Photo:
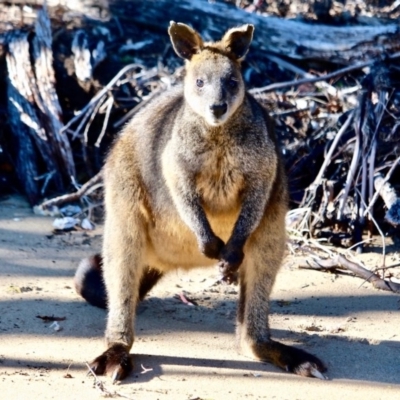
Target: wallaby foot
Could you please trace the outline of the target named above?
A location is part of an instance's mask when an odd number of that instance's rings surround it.
[[[125,379],[129,374],[133,368],[133,364],[129,354],[129,350],[126,345],[120,344],[113,344],[102,354],[90,363],[90,367],[96,375],[110,375],[113,382],[119,381]]]
[[[256,357],[261,360],[270,362],[288,372],[307,377],[315,377],[321,379],[327,379],[322,373],[326,371],[327,369],[321,360],[320,360],[315,356],[305,351],[292,346],[288,346],[272,340],[265,343],[259,343],[253,344],[252,349]]]
[[[105,309],[107,308],[107,297],[106,290],[103,278],[102,266],[103,262],[102,257],[97,254],[90,257],[83,259],[80,263],[74,277],[74,283],[76,291],[81,296],[90,304],[97,307]]]
[[[103,260],[101,255],[96,254],[81,261],[75,274],[74,281],[76,292],[84,298],[90,304],[97,307],[105,309],[107,308],[107,295],[103,275]],[[142,301],[146,295],[159,280],[164,275],[159,271],[149,267],[147,267],[142,276],[139,289],[139,300]]]

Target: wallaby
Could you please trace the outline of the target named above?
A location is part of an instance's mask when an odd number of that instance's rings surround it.
[[[287,209],[287,195],[286,180],[272,125],[264,108],[246,91],[241,72],[241,63],[251,44],[254,26],[246,25],[231,29],[217,42],[205,43],[197,32],[185,24],[170,22],[169,33],[175,53],[186,60],[186,71],[183,86],[167,91],[151,101],[126,125],[108,156],[104,169],[106,211],[102,259],[97,257],[84,261],[77,274],[77,289],[86,299],[104,308],[107,300],[108,316],[106,334],[107,350],[93,361],[91,366],[96,374],[110,373],[114,381],[124,379],[133,368],[129,353],[134,340],[133,322],[137,303],[165,273],[175,268],[186,269],[218,263],[225,280],[231,282],[238,279],[240,288],[237,318],[237,334],[242,350],[254,357],[300,375],[323,377],[324,365],[318,358],[302,350],[271,340],[268,319],[270,293],[284,254],[285,244],[285,216]],[[86,286],[101,286],[100,273],[104,278],[106,293],[101,288],[98,294]]]

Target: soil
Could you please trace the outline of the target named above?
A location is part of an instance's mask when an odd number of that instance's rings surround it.
[[[216,285],[218,274],[215,268],[193,270],[189,273],[178,271],[165,278],[139,306],[136,324],[136,341],[132,350],[135,366],[133,374],[119,385],[112,385],[109,377],[98,377],[97,383],[84,364],[103,352],[103,334],[105,326],[106,312],[86,304],[74,291],[72,277],[80,259],[99,250],[101,246],[101,226],[90,232],[76,231],[56,235],[52,230],[53,218],[34,215],[28,204],[21,198],[15,196],[0,200],[0,377],[1,399],[96,399],[108,395],[116,398],[193,400],[230,399],[400,399],[400,296],[378,291],[357,278],[298,269],[301,259],[291,256],[286,259],[273,291],[270,322],[273,336],[285,343],[296,345],[317,355],[327,363],[327,381],[298,377],[284,372],[270,365],[250,360],[237,353],[234,339],[237,287]],[[369,268],[379,265],[381,257],[378,241],[361,259]],[[389,245],[388,261],[398,260],[398,248]],[[63,318],[55,329],[52,321],[45,322],[37,316]],[[178,297],[181,292],[198,305],[187,305]]]

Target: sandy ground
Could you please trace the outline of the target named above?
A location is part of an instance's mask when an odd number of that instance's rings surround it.
[[[236,287],[214,285],[218,275],[215,269],[200,269],[186,273],[179,271],[165,278],[139,307],[136,327],[137,337],[133,349],[135,369],[130,378],[118,385],[112,385],[109,378],[100,377],[98,386],[93,377],[88,375],[85,363],[103,352],[103,335],[106,313],[87,304],[76,295],[71,281],[79,259],[100,249],[101,227],[92,232],[75,232],[58,235],[52,234],[52,218],[35,216],[23,200],[14,197],[0,201],[0,399],[98,399],[108,392],[116,398],[143,399],[209,400],[224,399],[400,399],[400,296],[381,292],[355,278],[297,269],[299,260],[289,257],[284,264],[273,292],[271,308],[271,324],[273,336],[288,344],[295,344],[318,355],[328,366],[327,381],[297,377],[283,372],[272,366],[247,359],[237,353],[234,338]],[[61,330],[57,331],[36,316],[66,317],[59,324]],[[182,292],[197,302],[198,306],[188,306],[174,296]],[[363,261],[373,265],[379,261],[376,253],[363,254]],[[390,259],[398,259],[398,254],[390,247]]]

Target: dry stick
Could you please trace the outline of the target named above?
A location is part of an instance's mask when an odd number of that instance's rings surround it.
[[[36,102],[38,106],[44,114],[43,118],[46,123],[46,130],[54,156],[57,160],[64,178],[67,179],[71,176],[75,176],[76,172],[72,149],[69,140],[67,136],[59,133],[63,125],[61,121],[62,110],[56,90],[56,83],[55,72],[53,68],[52,34],[50,18],[46,6],[38,12],[35,27],[35,36],[32,43],[33,56],[37,87],[37,97]]]
[[[61,131],[67,130],[72,124],[81,118],[84,113],[94,106],[111,88],[120,78],[122,76],[126,73],[132,69],[140,67],[139,65],[134,63],[135,64],[130,64],[121,69],[113,79],[100,91],[94,96],[86,106],[81,109],[78,115],[73,118],[63,127]]]
[[[88,140],[88,132],[92,123],[93,123],[95,117],[99,111],[100,107],[104,104],[105,99],[105,95],[103,99],[102,97],[98,102],[94,108],[92,113],[83,133],[83,139],[85,144],[87,144]]]
[[[77,201],[82,197],[90,192],[93,187],[101,182],[103,178],[103,172],[101,169],[99,172],[83,185],[79,188],[76,192],[64,195],[45,201],[38,206],[44,209],[49,208],[56,205],[60,205],[69,202]]]
[[[88,363],[85,363],[89,371],[87,375],[91,374],[94,378],[95,382],[94,384],[96,388],[97,387],[105,397],[113,397],[117,396],[119,397],[128,399],[133,400],[132,398],[128,397],[117,392],[116,391],[112,392],[107,389],[104,385],[98,378],[96,374],[93,370]]]
[[[365,224],[365,217],[363,213],[364,209],[366,206],[367,178],[368,176],[367,172],[367,155],[369,152],[367,149],[367,145],[368,143],[367,138],[369,126],[367,125],[369,117],[365,118],[366,123],[364,125],[365,110],[361,119],[360,116],[360,126],[361,142],[360,146],[361,150],[361,191],[358,192],[360,197],[360,201],[358,209],[359,224],[362,230]],[[366,108],[366,97],[363,96]],[[357,184],[358,179],[357,177],[355,187]],[[360,107],[365,107],[362,103]],[[361,249],[362,247],[357,248]]]
[[[308,78],[296,80],[285,82],[271,84],[260,88],[255,88],[250,90],[249,92],[254,94],[262,92],[268,92],[293,86],[298,86],[305,83],[313,83],[321,81],[330,79],[347,73],[353,71],[372,65],[376,60],[370,60],[346,67],[328,74],[322,75],[318,77]],[[400,52],[397,52],[387,58],[392,60],[400,57]]]
[[[92,105],[89,109],[84,115],[83,113],[83,117],[80,123],[76,129],[74,131],[68,130],[72,135],[72,139],[75,140],[78,136],[81,130],[85,124],[92,114],[94,110],[96,105]],[[101,101],[101,99],[98,100]]]
[[[314,194],[310,199],[307,195],[309,204],[315,197],[315,192],[321,183],[321,181],[327,167],[331,161],[333,153],[335,150],[341,138],[349,126],[354,116],[354,110],[349,113],[349,116],[336,135],[334,139],[322,165],[317,176],[314,181],[307,189],[308,193],[313,192]]]
[[[122,125],[132,117],[141,109],[151,101],[160,91],[161,90],[156,90],[150,94],[145,100],[143,100],[134,107],[129,111],[126,114],[113,124],[113,128],[118,128]]]
[[[384,104],[384,100],[386,96],[387,91],[379,91],[379,100],[375,108],[375,115],[379,115],[376,124],[375,130],[373,134],[372,139],[371,150],[368,158],[369,170],[369,192],[368,201],[370,202],[373,196],[374,190],[374,181],[375,165],[377,149],[377,139],[378,131],[380,127],[386,107]],[[369,214],[372,218],[373,215],[373,210],[371,208]]]
[[[373,197],[364,213],[365,214],[369,212],[369,211],[374,205],[376,201],[380,194],[380,191],[389,180],[397,165],[400,161],[400,155],[393,163],[390,169],[386,175],[379,188],[379,190],[376,190],[376,191]]]
[[[314,258],[308,267],[299,267],[305,269],[312,269],[319,270],[334,271],[339,268],[350,271],[356,276],[366,280],[371,283],[375,288],[383,290],[390,291],[396,293],[400,293],[400,284],[395,282],[388,281],[381,278],[373,272],[368,270],[362,266],[355,263],[349,260],[344,256],[340,254],[336,254],[332,259],[320,259]]]
[[[311,74],[290,63],[285,60],[284,60],[279,57],[272,55],[270,55],[268,59],[272,61],[286,69],[291,71],[305,78],[309,79],[313,79],[316,77]],[[326,82],[321,82],[316,86],[325,89],[326,89],[328,93],[329,94],[336,97],[338,94],[338,90],[334,87]]]
[[[357,169],[357,166],[361,150],[362,141],[361,132],[364,116],[364,106],[363,101],[364,97],[363,95],[359,106],[361,109],[359,121],[355,128],[356,136],[355,149],[347,176],[343,195],[341,197],[339,203],[338,217],[336,218],[340,221],[342,219],[345,205],[348,197],[353,179]]]
[[[107,107],[105,116],[102,129],[95,144],[96,147],[100,147],[100,144],[106,132],[106,127],[107,129],[109,119],[114,102],[114,99],[112,95],[111,94],[108,100],[107,100],[105,104]]]
[[[310,186],[312,187],[315,186],[319,186],[321,183],[322,178],[328,165],[330,164],[332,157],[333,153],[335,150],[341,138],[346,131],[353,119],[355,111],[353,109],[349,114],[349,116],[336,135],[326,156],[317,176],[314,181]]]
[[[389,266],[380,267],[375,269],[375,271],[385,270],[389,269],[396,268],[400,267],[400,263],[395,263],[397,264],[393,264]]]

